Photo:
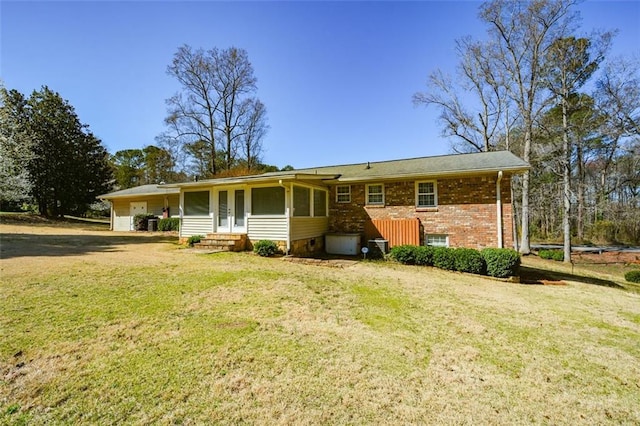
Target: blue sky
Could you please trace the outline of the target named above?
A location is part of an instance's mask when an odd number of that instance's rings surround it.
[[[203,49],[235,47],[246,48],[258,79],[258,96],[267,107],[270,130],[264,141],[264,162],[281,167],[288,164],[297,168],[444,154],[450,152],[450,142],[442,137],[435,109],[412,106],[411,96],[425,87],[427,75],[437,68],[453,73],[457,59],[454,52],[454,40],[463,36],[484,37],[485,28],[476,17],[480,2],[468,1],[376,2],[192,2],[146,1],[40,2],[0,1],[0,75],[6,87],[28,94],[46,84],[74,106],[78,115],[102,141],[110,152],[154,144],[154,138],[164,130],[165,101],[180,88],[165,71],[179,45],[186,44]],[[588,1],[580,5],[583,31],[619,29],[611,54],[630,56],[640,54],[640,1]]]

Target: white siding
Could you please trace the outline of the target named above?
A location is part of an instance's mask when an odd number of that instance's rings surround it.
[[[205,235],[209,234],[213,232],[213,222],[212,218],[208,217],[196,217],[184,216],[181,221],[180,230],[180,237],[189,237],[195,235]]]
[[[319,237],[325,234],[329,229],[327,217],[293,217],[291,220],[291,241],[316,237]]]
[[[255,241],[264,239],[286,241],[287,239],[287,218],[283,216],[250,216],[248,219],[248,230],[247,234],[250,239]]]

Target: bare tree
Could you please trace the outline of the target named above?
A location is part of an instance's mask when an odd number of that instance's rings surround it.
[[[490,45],[474,41],[469,36],[456,41],[456,50],[460,60],[457,71],[458,77],[456,84],[439,69],[429,75],[427,91],[415,93],[412,99],[415,105],[436,106],[440,111],[440,119],[443,124],[443,136],[454,137],[457,141],[453,147],[456,152],[489,151],[496,145],[495,137],[505,129],[501,127],[506,99],[499,71],[495,67],[493,52]],[[469,93],[473,94],[473,101],[469,103]]]
[[[245,97],[253,94],[257,89],[252,66],[245,50],[233,47],[222,51],[215,49],[211,52],[215,74],[215,88],[217,95],[220,100],[218,110],[219,119],[216,128],[222,133],[225,143],[225,165],[227,170],[232,168],[237,146],[236,141],[244,135],[247,129],[243,126],[247,116],[251,114],[251,104]]]
[[[572,0],[535,0],[527,3],[515,0],[494,0],[481,5],[480,18],[490,26],[489,33],[496,46],[496,55],[504,72],[507,92],[517,107],[521,117],[524,134],[523,159],[528,162],[531,160],[532,137],[534,124],[540,116],[549,101],[549,94],[545,87],[544,74],[544,63],[545,53],[554,41],[566,35],[576,16],[570,9],[576,2]],[[520,252],[524,254],[530,253],[529,231],[529,174],[527,170],[522,177],[521,236]]]
[[[193,50],[188,44],[179,48],[166,72],[176,78],[181,85],[183,91],[166,100],[169,114],[165,121],[177,139],[186,144],[197,142],[201,142],[205,144],[211,157],[209,174],[216,175],[216,137],[215,133],[216,125],[216,114],[220,101],[215,88],[215,76],[211,56],[213,52],[205,52],[201,49]]]
[[[266,122],[266,109],[263,103],[255,98],[247,100],[246,108],[250,111],[246,116],[246,120],[244,123],[244,132],[241,138],[242,158],[246,165],[247,170],[252,170],[258,165],[262,150],[262,140],[268,129]]]
[[[165,121],[169,128],[169,135],[179,142],[187,154],[195,163],[199,175],[210,176],[217,174],[219,168],[230,169],[234,166],[241,141],[248,130],[246,126],[253,112],[252,107],[257,104],[251,100],[257,89],[255,76],[246,51],[235,47],[222,50],[215,48],[206,51],[185,45],[179,48],[167,70],[168,74],[174,76],[181,85],[182,91],[167,100],[169,114]],[[254,138],[254,145],[260,144],[262,140]]]

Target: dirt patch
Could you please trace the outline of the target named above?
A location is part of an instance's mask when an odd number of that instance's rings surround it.
[[[554,276],[551,272],[538,269],[523,267],[520,272],[520,283],[525,284],[536,285],[540,285],[563,286],[568,284],[566,282]]]
[[[311,265],[330,267],[341,268],[348,267],[354,265],[359,262],[355,260],[336,258],[302,258],[298,257],[286,256],[282,260],[294,263],[299,263]]]

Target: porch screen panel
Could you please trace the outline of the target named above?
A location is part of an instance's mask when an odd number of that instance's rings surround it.
[[[293,208],[294,206],[293,216],[298,216],[307,217],[311,215],[310,202],[310,189],[308,188],[297,186],[293,186]]]
[[[314,195],[314,217],[322,217],[326,216],[326,207],[327,193],[326,191],[314,189],[313,193]]]
[[[204,216],[209,215],[209,191],[199,191],[195,192],[184,192],[184,212],[185,216]]]
[[[252,215],[283,215],[285,212],[285,191],[283,187],[266,187],[264,188],[253,188],[251,191],[251,199],[252,203],[251,205]]]
[[[244,190],[236,190],[235,193],[235,204],[234,202],[235,208],[234,214],[235,220],[235,226],[241,227],[245,226],[244,208]]]
[[[224,227],[228,226],[228,193],[225,189],[225,191],[219,191],[218,200],[218,226]]]

